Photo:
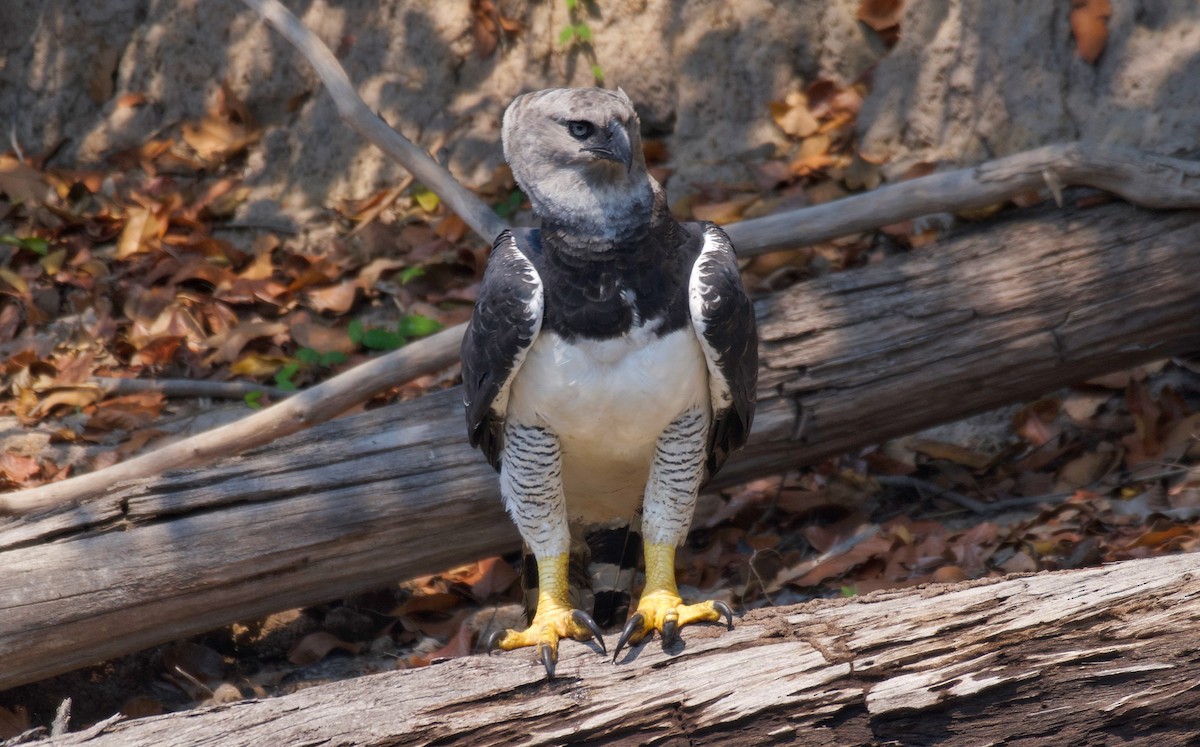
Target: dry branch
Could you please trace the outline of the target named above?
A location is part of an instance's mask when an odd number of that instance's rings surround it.
[[[590,744],[698,743],[775,744],[797,740],[805,745],[886,744],[1029,744],[1188,743],[1200,715],[1200,664],[1192,641],[1200,609],[1200,553],[1123,562],[1102,568],[874,593],[858,600],[816,600],[802,606],[749,612],[730,633],[717,628],[687,628],[684,644],[665,654],[655,641],[633,651],[617,666],[580,644],[564,643],[556,681],[549,683],[527,651],[458,659],[428,668],[364,677],[317,687],[276,699],[244,702],[135,721],[112,723],[52,740],[53,745],[153,747],[193,744],[201,733],[206,743],[227,745],[296,744],[394,744],[547,745],[586,740]]]
[[[248,381],[218,381],[183,379],[142,379],[111,377],[92,377],[89,382],[107,395],[119,396],[149,392],[158,392],[167,397],[188,398],[215,398],[240,399],[251,393],[261,393],[282,399],[293,394],[277,388]]]
[[[490,243],[507,225],[494,211],[456,181],[452,175],[438,164],[426,153],[392,128],[377,115],[371,111],[358,95],[345,72],[331,51],[278,0],[243,0],[293,45],[310,63],[333,99],[342,119],[369,142],[374,144],[398,162],[426,187],[433,191],[480,237]]]
[[[460,392],[454,388],[402,404],[332,421],[247,455],[201,469],[162,474],[69,510],[11,521],[0,527],[0,689],[241,619],[350,594],[517,547],[516,534],[500,507],[495,475],[464,440]],[[1200,349],[1200,294],[1195,293],[1194,270],[1200,263],[1200,212],[1153,214],[1118,204],[1088,211],[1025,213],[947,241],[940,249],[799,285],[761,302],[762,363],[759,412],[750,446],[731,460],[720,477],[726,483],[785,469],[1154,358]]]

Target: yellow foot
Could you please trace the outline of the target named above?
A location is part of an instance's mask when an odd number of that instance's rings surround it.
[[[511,630],[493,632],[487,643],[487,650],[489,654],[496,648],[506,651],[524,647],[536,646],[547,673],[548,679],[553,679],[558,655],[558,643],[561,638],[569,638],[582,641],[595,638],[605,654],[606,649],[600,629],[591,616],[580,610],[552,604],[548,609],[540,604],[531,625],[523,631]]]
[[[655,631],[660,632],[664,646],[668,646],[677,638],[679,628],[697,622],[716,622],[724,618],[728,628],[732,630],[732,610],[722,601],[707,601],[686,606],[677,594],[666,591],[656,591],[642,596],[636,612],[627,622],[619,638],[614,651],[614,663],[625,644],[635,645]]]

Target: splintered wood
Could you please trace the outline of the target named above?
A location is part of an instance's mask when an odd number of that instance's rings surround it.
[[[114,724],[53,740],[53,745],[184,745],[203,740],[230,746],[281,743],[546,745],[586,739],[590,744],[767,742],[796,738],[805,744],[906,743],[1096,744],[1154,738],[1164,744],[1183,743],[1200,713],[1200,660],[1191,641],[1200,613],[1200,554],[1121,562],[1104,568],[870,594],[862,599],[816,601],[796,607],[754,611],[729,632],[716,627],[687,629],[684,643],[664,653],[656,642],[631,650],[615,665],[586,645],[564,645],[555,682],[546,683],[541,665],[525,652],[457,659],[429,668],[372,676],[318,687],[280,698]]]

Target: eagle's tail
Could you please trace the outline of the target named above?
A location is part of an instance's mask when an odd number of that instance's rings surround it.
[[[582,536],[573,535],[569,555],[568,578],[570,603],[577,609],[589,611],[596,622],[603,630],[618,627],[624,623],[628,615],[642,547],[641,535],[636,527],[625,525],[617,527],[591,529]],[[532,620],[538,600],[538,576],[536,558],[527,549],[523,556],[522,581],[526,619]]]

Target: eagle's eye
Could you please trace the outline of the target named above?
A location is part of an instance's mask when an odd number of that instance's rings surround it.
[[[576,120],[567,123],[567,128],[570,135],[574,138],[581,141],[587,139],[594,133],[595,129],[594,125],[589,122]]]

